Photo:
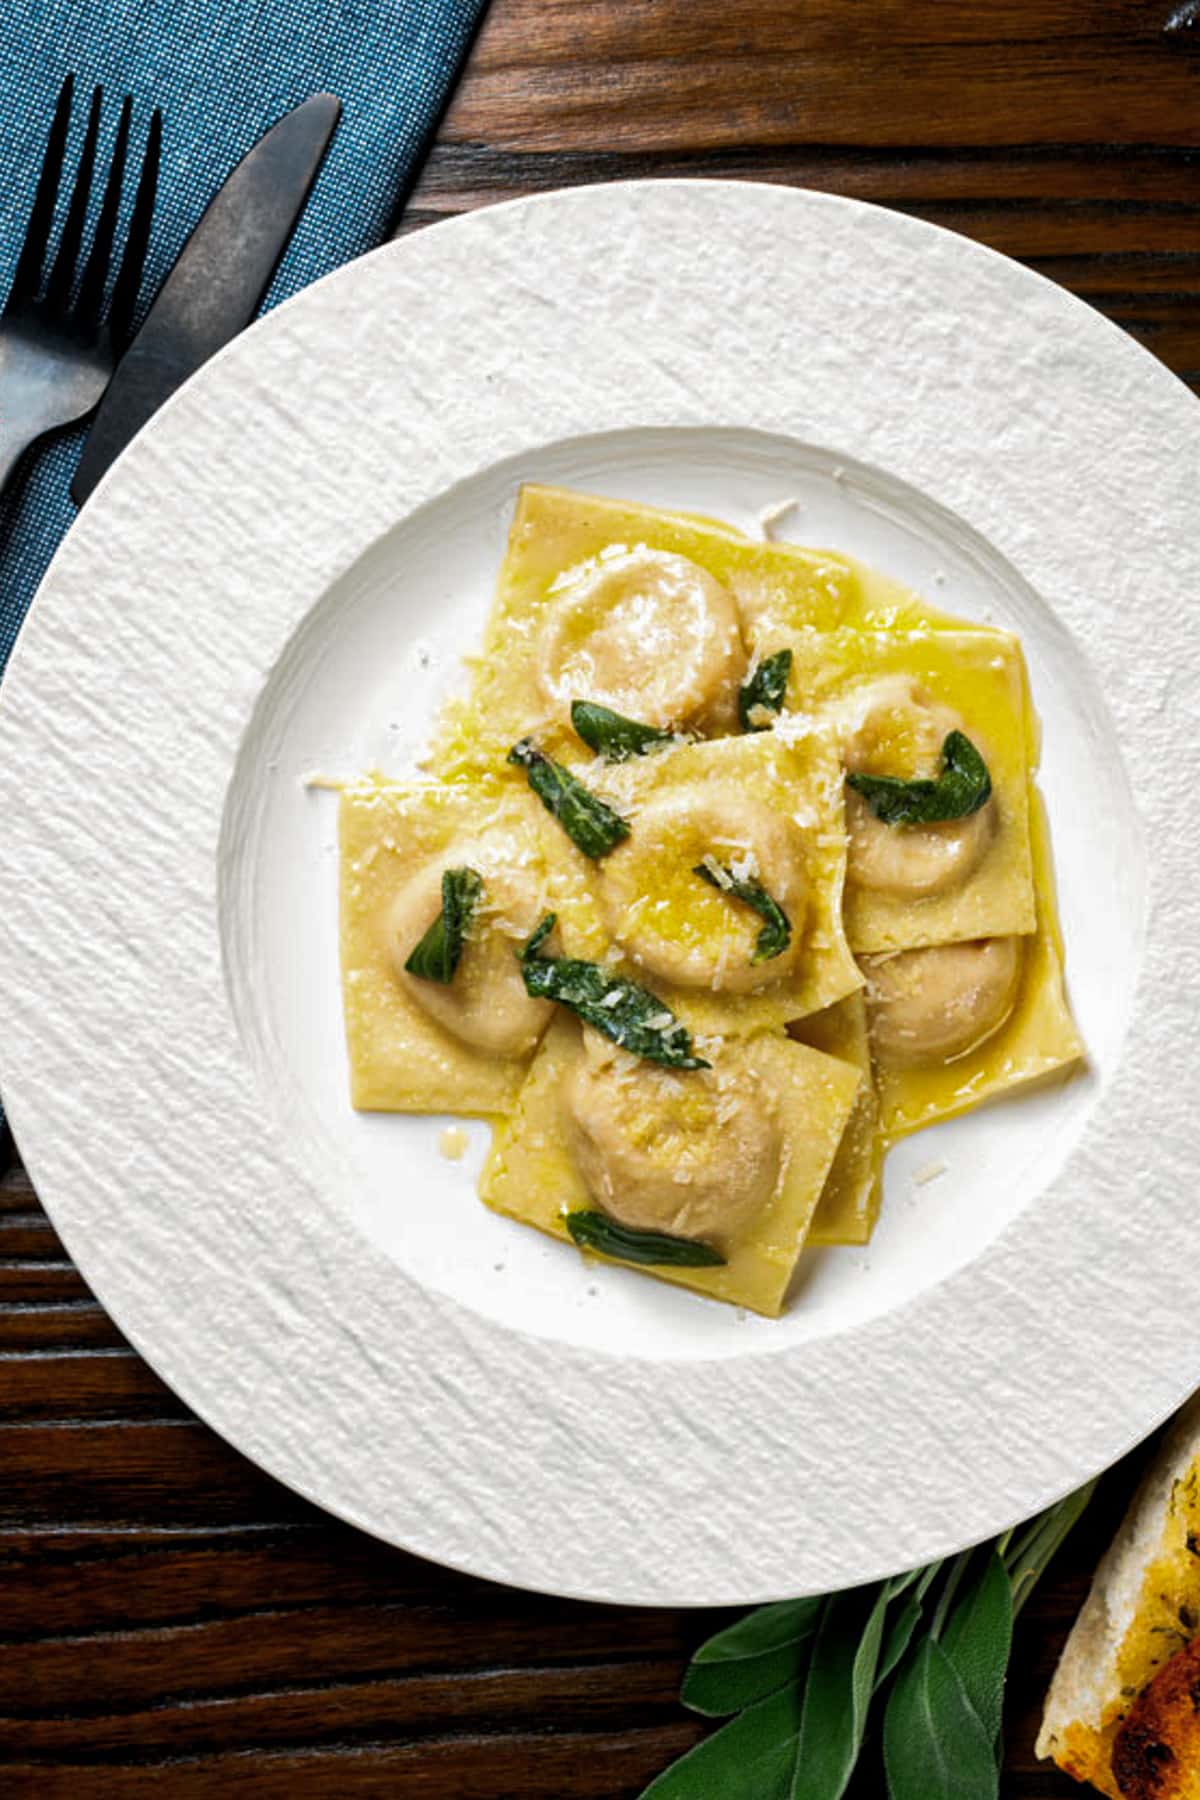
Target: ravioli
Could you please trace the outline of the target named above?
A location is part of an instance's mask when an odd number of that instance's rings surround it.
[[[835,633],[772,633],[763,654],[790,648],[793,657],[785,714],[776,730],[785,736],[824,721],[843,744],[843,754],[867,726],[873,734],[866,767],[906,779],[932,771],[914,766],[908,705],[892,700],[902,687],[935,717],[962,729],[985,758],[993,790],[986,809],[973,817],[930,828],[882,825],[857,793],[848,801],[850,834],[870,830],[871,880],[855,879],[855,845],[852,840],[844,912],[847,939],[856,952],[872,953],[974,938],[1033,932],[1036,920],[1027,800],[1030,751],[1026,727],[1023,665],[1017,641],[1006,634],[957,631],[890,633],[842,630]],[[926,834],[934,853],[919,870],[914,891],[905,891],[899,872],[893,888],[883,858],[905,853]]]
[[[591,765],[589,783],[633,825],[630,838],[598,866],[597,890],[607,929],[633,962],[649,975],[650,984],[698,1029],[735,1035],[770,1028],[828,1006],[863,985],[840,922],[845,863],[840,768],[831,742],[819,733],[788,743],[769,731],[679,746],[621,764]],[[754,962],[762,918],[718,884],[722,870],[745,873],[771,889],[787,915],[792,940],[780,957]],[[776,872],[782,863],[791,873],[790,891]],[[707,861],[715,879],[696,873]]]
[[[589,866],[528,793],[508,786],[400,784],[364,780],[344,789],[340,803],[341,897],[341,950],[345,1023],[353,1105],[361,1110],[478,1115],[502,1113],[513,1106],[529,1061],[468,1043],[433,1016],[419,996],[428,985],[430,1006],[440,999],[433,985],[403,980],[397,973],[389,941],[391,913],[407,884],[429,873],[436,883],[442,867],[468,856],[481,844],[493,847],[533,879],[534,912],[556,911],[566,954],[601,955],[606,943],[590,882]],[[519,936],[511,932],[515,971]],[[435,916],[431,900],[426,923]]]
[[[645,1271],[661,1279],[769,1316],[779,1315],[815,1210],[862,1080],[858,1069],[779,1035],[731,1041],[705,1041],[702,1047],[716,1069],[723,1060],[733,1062],[762,1088],[778,1121],[783,1146],[776,1188],[755,1219],[728,1244],[724,1266],[696,1268],[657,1265]],[[533,1063],[512,1117],[500,1125],[480,1181],[480,1197],[493,1210],[569,1242],[566,1214],[595,1205],[571,1149],[563,1110],[562,1089],[584,1053],[580,1028],[565,1018],[552,1025]],[[658,1085],[712,1081],[714,1075],[701,1071],[678,1075],[644,1065],[638,1071],[651,1095]]]
[[[812,1221],[807,1241],[810,1246],[867,1244],[874,1230],[882,1197],[883,1140],[879,1128],[879,1109],[871,1063],[865,997],[857,992],[826,1009],[789,1025],[789,1037],[859,1069],[863,1077],[852,1111]]]
[[[499,766],[512,743],[531,731],[564,726],[570,699],[602,699],[600,693],[571,691],[589,667],[578,639],[624,606],[631,626],[631,677],[643,672],[654,699],[670,685],[662,664],[680,651],[695,628],[696,605],[682,614],[688,627],[671,643],[636,611],[645,598],[620,592],[621,565],[641,555],[660,560],[681,580],[691,566],[704,584],[724,592],[738,642],[727,642],[728,618],[706,620],[713,642],[702,645],[710,668],[716,650],[725,649],[726,692],[709,706],[701,694],[688,720],[709,735],[737,728],[728,700],[736,697],[738,662],[744,663],[743,636],[762,622],[781,616],[827,630],[837,625],[856,598],[857,579],[846,561],[830,553],[750,540],[714,521],[555,488],[528,484],[521,488],[497,592],[466,700],[450,702],[435,732],[427,767],[444,778],[485,766]],[[544,665],[548,646],[558,662],[549,676]]]
[[[1039,795],[1030,790],[1030,815],[1038,900],[1037,930],[1025,939],[1019,984],[1013,1009],[1001,1028],[969,1053],[931,1068],[876,1068],[881,1126],[886,1138],[894,1140],[941,1120],[959,1115],[1008,1090],[1071,1068],[1085,1055],[1066,998],[1062,965],[1062,948],[1056,912],[1046,823]]]
[[[1067,1002],[1044,817],[1034,783],[1039,731],[1018,640],[1003,630],[965,625],[880,573],[832,552],[751,540],[719,521],[544,486],[521,488],[496,596],[467,695],[444,710],[421,781],[361,780],[341,800],[341,948],[352,1101],[359,1109],[491,1116],[496,1130],[479,1192],[491,1209],[656,1277],[775,1317],[786,1303],[803,1245],[866,1244],[879,1215],[882,1159],[890,1142],[1083,1059]]]

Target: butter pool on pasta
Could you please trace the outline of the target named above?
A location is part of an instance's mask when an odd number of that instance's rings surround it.
[[[1070,1070],[1084,1054],[1067,1007],[1046,824],[1035,785],[1037,738],[1018,641],[952,618],[837,551],[755,542],[718,521],[560,489],[527,486],[520,494],[494,604],[466,696],[442,715],[420,781],[362,778],[341,799],[342,973],[352,1100],[361,1109],[485,1115],[496,1127],[480,1190],[486,1205],[607,1263],[775,1316],[785,1305],[804,1249],[867,1243],[877,1220],[887,1144],[1020,1083]]]

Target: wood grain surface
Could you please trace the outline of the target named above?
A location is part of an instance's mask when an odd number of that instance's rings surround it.
[[[528,1596],[442,1571],[335,1524],[261,1474],[196,1421],[122,1339],[66,1256],[16,1158],[0,1182],[0,1795],[50,1800],[375,1795],[497,1800],[629,1800],[701,1731],[676,1703],[681,1666],[716,1616],[597,1607]],[[1200,386],[1200,6],[1158,0],[612,0],[496,0],[407,214],[411,230],[467,208],[568,184],[649,176],[713,175],[808,185],[897,207],[983,241],[1064,284],[1129,330],[1194,387]],[[1034,1761],[1032,1745],[1044,1687],[1093,1565],[1120,1513],[1133,1471],[1116,1470],[1020,1621],[1012,1667],[1005,1796],[1049,1800],[1079,1791]]]

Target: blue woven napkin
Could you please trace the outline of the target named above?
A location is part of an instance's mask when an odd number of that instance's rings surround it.
[[[345,110],[329,155],[266,301],[274,304],[380,240],[443,106],[486,0],[5,0],[0,9],[0,295],[7,292],[30,208],[55,97],[67,71],[77,74],[76,105],[68,170],[73,169],[91,85],[100,82],[109,99],[99,167],[103,168],[122,93],[134,95],[135,149],[140,145],[153,105],[164,111],[164,151],[146,286],[164,275],[216,187],[268,126],[311,93],[324,89],[339,95]],[[75,513],[67,489],[84,433],[74,432],[45,451],[21,494],[0,509],[0,671],[5,663],[33,592]]]
[[[344,102],[343,120],[267,299],[268,307],[381,240],[436,123],[487,0],[4,0],[0,10],[0,295],[7,293],[31,205],[55,97],[67,72],[75,71],[77,85],[68,170],[75,166],[91,85],[103,84],[107,98],[99,168],[105,168],[121,94],[133,94],[135,152],[156,104],[164,114],[163,160],[146,284],[150,290],[166,272],[217,186],[269,125],[316,90],[330,90]],[[45,449],[20,493],[0,504],[0,673],[40,578],[76,513],[67,491],[84,435],[80,429]]]

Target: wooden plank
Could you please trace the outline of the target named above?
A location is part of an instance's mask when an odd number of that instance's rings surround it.
[[[35,1351],[24,1345],[19,1352],[0,1353],[0,1392],[3,1396],[3,1419],[8,1422],[72,1419],[146,1419],[191,1418],[189,1410],[130,1348],[59,1349]]]
[[[0,1490],[0,1522],[107,1522],[119,1520],[150,1524],[208,1524],[315,1516],[312,1508],[241,1458],[196,1420],[153,1423],[103,1424],[92,1422],[0,1426],[0,1466],[5,1474]]]
[[[0,1309],[10,1304],[21,1305],[51,1302],[56,1303],[91,1298],[90,1290],[73,1266],[65,1261],[28,1258],[0,1262]]]
[[[509,1592],[484,1581],[455,1573],[365,1537],[316,1513],[291,1525],[263,1524],[253,1527],[93,1530],[0,1532],[0,1639],[13,1642],[47,1638],[59,1642],[96,1634],[136,1644],[147,1630],[270,1615],[290,1646],[299,1635],[299,1614],[305,1607],[453,1608],[486,1638],[486,1622],[499,1614],[519,1621],[535,1656],[541,1626],[573,1626],[593,1656],[686,1654],[724,1615],[604,1608]]]
[[[634,1800],[655,1773],[694,1742],[695,1726],[683,1722],[642,1731],[605,1734],[500,1735],[405,1745],[354,1744],[338,1749],[255,1753],[252,1758],[232,1752],[198,1761],[159,1763],[115,1762],[107,1765],[14,1763],[4,1772],[8,1792],[27,1800],[158,1800],[227,1800],[231,1790],[250,1800],[330,1800],[330,1796],[396,1800],[544,1800]]]
[[[56,1301],[0,1303],[0,1352],[24,1351],[34,1353],[46,1349],[124,1346],[125,1340],[99,1304],[89,1297]],[[0,1382],[0,1420],[4,1417],[6,1402],[4,1385]]]
[[[669,1615],[645,1628],[640,1614],[611,1608],[594,1620],[567,1606],[526,1606],[498,1600],[494,1592],[452,1604],[311,1604],[298,1611],[277,1609],[160,1627],[64,1637],[14,1640],[0,1660],[0,1716],[19,1717],[138,1708],[235,1690],[287,1688],[313,1679],[313,1644],[320,1644],[320,1676],[330,1682],[403,1673],[470,1673],[488,1668],[634,1658],[662,1645],[677,1646],[681,1628]]]
[[[316,1692],[307,1678],[301,1686],[180,1699],[116,1713],[89,1709],[76,1715],[0,1716],[0,1765],[23,1757],[61,1761],[117,1756],[135,1742],[140,1758],[191,1756],[245,1743],[260,1749],[343,1742],[352,1737],[427,1738],[451,1733],[514,1732],[595,1729],[623,1732],[653,1724],[680,1726],[677,1671],[673,1661],[648,1660],[577,1667],[548,1665],[345,1682],[329,1680],[324,1670]]]
[[[68,1262],[67,1254],[44,1211],[38,1206],[7,1209],[0,1213],[0,1260],[9,1261],[20,1259]]]
[[[743,9],[727,6],[703,42],[688,44],[689,0],[655,6],[656,20],[637,8],[599,8],[583,54],[572,9],[532,0],[515,0],[493,17],[446,121],[444,139],[530,149],[566,148],[583,140],[628,150],[806,143],[896,147],[1021,146],[1029,142],[1189,144],[1195,137],[1196,78],[1193,62],[1164,33],[979,39],[965,55],[961,42],[906,42],[880,31],[871,8],[869,33],[846,30],[833,44],[808,26],[808,7],[792,9],[802,31],[778,43],[744,41]]]
[[[593,0],[510,0],[490,12],[474,54],[468,80],[483,71],[523,66],[533,59],[544,66],[573,61],[583,64],[653,53],[665,59],[728,55],[779,57],[822,48],[847,63],[856,60],[864,44],[875,42],[924,50],[956,45],[966,61],[978,48],[1003,42],[1006,47],[1041,46],[1079,39],[1101,44],[1115,57],[1133,41],[1159,41],[1163,18],[1141,0],[997,0],[984,7],[939,3],[913,6],[910,0],[873,0],[869,14],[856,13],[842,0],[809,0],[800,8],[791,0],[762,0],[733,9],[726,0],[625,0],[621,6],[596,5]]]
[[[607,149],[524,151],[486,144],[442,142],[434,149],[414,192],[412,208],[431,216],[566,186],[644,178],[736,178],[797,185],[894,206],[961,200],[1019,203],[1036,213],[1055,203],[1079,201],[1096,205],[1194,205],[1200,202],[1200,150],[1193,146],[1024,145],[1014,148],[952,146],[881,152],[866,144],[828,148],[802,143],[765,147],[734,145],[698,153],[685,149],[624,152]]]

